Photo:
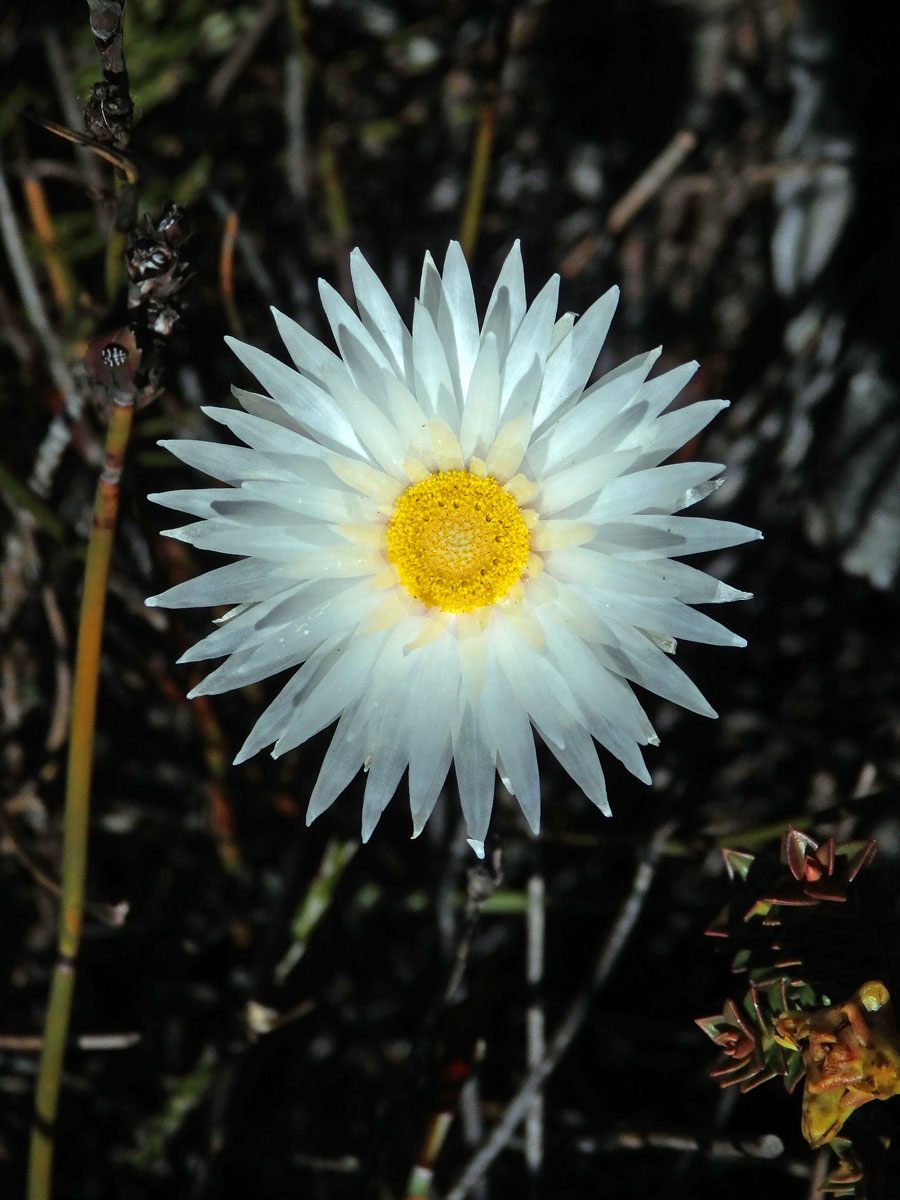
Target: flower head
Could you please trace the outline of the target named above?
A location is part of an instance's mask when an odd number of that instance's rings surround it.
[[[645,782],[650,781],[639,747],[659,742],[630,685],[634,683],[708,717],[715,712],[671,658],[676,637],[736,647],[744,641],[689,605],[747,598],[744,594],[677,560],[687,554],[730,546],[759,537],[753,529],[722,521],[674,516],[715,490],[720,465],[687,461],[660,466],[726,404],[709,400],[665,412],[697,368],[691,363],[647,380],[660,350],[637,356],[586,387],[612,319],[619,292],[612,288],[580,317],[556,316],[559,279],[555,275],[527,306],[520,249],[515,244],[501,270],[480,328],[469,273],[459,245],[450,244],[442,275],[426,255],[411,333],[358,249],[350,259],[359,316],[323,281],[319,292],[340,356],[277,311],[274,318],[296,369],[246,344],[228,342],[269,394],[234,391],[243,409],[204,408],[246,446],[187,440],[163,442],[177,457],[227,485],[163,493],[151,499],[200,519],[168,534],[202,548],[243,557],[147,601],[171,607],[234,605],[217,629],[181,657],[186,662],[228,656],[190,695],[219,693],[298,667],[252,729],[235,762],[273,743],[276,757],[338,721],[307,811],[308,822],[330,806],[362,767],[367,773],[361,831],[366,841],[407,769],[414,835],[422,831],[453,761],[470,842],[483,853],[498,773],[537,832],[541,792],[532,726],[585,794],[606,814],[610,813],[595,739]]]

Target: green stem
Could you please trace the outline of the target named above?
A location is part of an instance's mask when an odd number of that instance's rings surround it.
[[[103,624],[110,563],[118,509],[120,479],[133,416],[133,396],[118,390],[111,408],[106,444],[104,469],[99,480],[87,552],[74,681],[64,816],[61,903],[58,936],[58,960],[54,971],[46,1015],[36,1095],[28,1183],[28,1200],[50,1200],[54,1136],[65,1047],[67,1041],[84,912],[93,749]]]
[[[487,180],[495,133],[497,89],[495,82],[486,87],[475,138],[460,236],[460,243],[467,260],[471,262],[479,233]]]

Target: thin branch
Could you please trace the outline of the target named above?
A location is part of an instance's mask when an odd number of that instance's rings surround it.
[[[114,1034],[81,1035],[72,1040],[79,1049],[89,1051],[103,1051],[129,1049],[140,1042],[142,1035],[138,1032]],[[9,1051],[23,1053],[41,1051],[45,1040],[38,1036],[0,1035],[0,1051]]]
[[[63,348],[50,324],[27,256],[23,239],[4,172],[2,158],[0,158],[0,234],[30,325],[41,342],[51,378],[61,394],[68,417],[73,421],[79,418],[83,403],[83,398],[66,363]]]
[[[696,148],[698,144],[697,135],[690,130],[680,130],[635,181],[610,211],[605,225],[610,234],[619,235],[641,210],[663,186]]]
[[[307,200],[308,184],[306,118],[306,97],[309,87],[312,60],[307,45],[309,21],[301,0],[288,0],[287,10],[293,41],[293,48],[286,57],[284,71],[284,108],[286,132],[286,176],[289,190],[296,201],[302,205]]]
[[[460,243],[467,260],[471,262],[478,239],[484,206],[488,176],[492,155],[501,87],[501,78],[510,48],[514,7],[509,0],[499,7],[499,28],[495,43],[490,77],[484,84],[481,107],[474,140],[460,234]]]
[[[216,72],[206,88],[206,100],[210,107],[215,110],[221,105],[230,89],[236,82],[252,58],[260,42],[274,21],[282,11],[282,0],[268,0],[260,9],[252,27],[238,39],[230,55]]]
[[[239,213],[233,208],[225,215],[219,257],[219,278],[222,301],[231,332],[240,337],[244,333],[242,320],[234,298],[234,252],[239,230]]]
[[[463,1200],[499,1154],[509,1143],[528,1111],[532,1101],[571,1045],[588,1015],[593,999],[610,977],[636,923],[655,874],[656,868],[665,851],[665,844],[674,827],[670,822],[658,829],[638,864],[629,894],[601,949],[589,978],[574,1000],[551,1038],[549,1050],[539,1065],[529,1073],[492,1133],[466,1166],[444,1200]]]
[[[256,250],[250,237],[239,229],[235,236],[236,245],[245,268],[265,301],[271,305],[276,304],[277,292],[273,279]],[[222,221],[227,221],[234,208],[222,194],[214,190],[209,190],[207,196],[212,208]]]
[[[529,1071],[538,1069],[546,1053],[545,1014],[540,994],[543,979],[546,913],[546,892],[543,875],[536,873],[528,880],[526,924],[526,982],[530,998],[526,1014],[526,1063]],[[531,1100],[525,1123],[525,1158],[528,1169],[535,1176],[540,1170],[543,1158],[544,1098],[539,1089]]]
[[[351,301],[353,290],[349,267],[349,255],[353,237],[350,212],[342,180],[336,145],[340,139],[340,131],[333,126],[325,129],[317,156],[317,164],[331,240],[332,255],[334,259],[339,291],[346,300]]]
[[[771,1161],[784,1155],[783,1141],[773,1133],[737,1135],[728,1138],[709,1138],[680,1131],[633,1129],[618,1129],[604,1136],[579,1138],[576,1148],[583,1153],[608,1153],[616,1151],[638,1151],[648,1148],[666,1150],[676,1153],[699,1153],[713,1161],[725,1162],[746,1159]]]
[[[83,116],[71,75],[66,63],[62,44],[57,31],[49,26],[43,30],[44,49],[54,86],[55,94],[66,123],[71,128],[77,128],[82,122]],[[79,144],[74,152],[84,178],[95,193],[99,194],[103,188],[103,176],[95,155]],[[102,206],[98,205],[98,211],[102,211]]]

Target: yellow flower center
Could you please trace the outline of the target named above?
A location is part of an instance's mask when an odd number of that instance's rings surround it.
[[[387,532],[387,553],[406,591],[425,605],[453,613],[464,613],[493,604],[504,597],[524,573],[530,550],[529,531],[514,498],[495,480],[460,470],[438,472],[411,486],[398,498]]]

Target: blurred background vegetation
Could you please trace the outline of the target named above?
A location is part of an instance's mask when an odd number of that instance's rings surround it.
[[[742,1097],[709,1081],[712,1048],[692,1022],[740,992],[704,931],[727,896],[719,848],[776,845],[788,822],[818,837],[877,839],[880,915],[896,915],[900,706],[896,587],[900,554],[900,416],[897,338],[898,144],[887,7],[839,0],[529,0],[494,5],[486,0],[128,0],[124,40],[135,122],[118,164],[46,127],[77,129],[100,68],[84,3],[9,5],[0,19],[0,216],[6,248],[0,275],[0,1192],[21,1196],[42,1020],[54,958],[66,743],[78,602],[105,425],[90,364],[130,321],[123,232],[113,229],[127,188],[153,221],[173,201],[192,234],[178,255],[192,279],[160,331],[142,327],[142,396],[123,482],[100,679],[87,918],[58,1123],[55,1195],[61,1200],[404,1196],[417,1159],[435,1168],[435,1196],[642,1197],[813,1195],[828,1166],[800,1137],[799,1100],[774,1083]],[[326,338],[315,282],[322,275],[347,292],[349,250],[358,244],[409,319],[423,254],[460,235],[477,144],[487,156],[486,187],[469,262],[482,306],[513,237],[521,238],[531,295],[558,269],[564,307],[578,313],[615,281],[623,297],[600,369],[664,342],[661,369],[696,356],[702,365],[684,400],[725,394],[733,403],[702,441],[702,456],[728,464],[728,481],[705,510],[763,528],[767,540],[702,564],[756,598],[726,616],[751,645],[741,654],[682,645],[678,656],[721,714],[715,725],[648,699],[663,746],[648,752],[649,790],[606,759],[614,817],[604,821],[545,756],[543,837],[531,839],[514,803],[499,788],[488,867],[475,874],[451,789],[414,845],[402,795],[358,854],[359,783],[308,831],[302,819],[328,734],[284,758],[227,766],[277,681],[193,704],[183,698],[197,677],[174,659],[208,629],[208,613],[145,610],[143,597],[218,562],[158,537],[168,522],[144,497],[197,479],[155,446],[159,436],[212,436],[199,406],[228,403],[230,384],[248,382],[221,340],[229,331],[279,354],[270,304]],[[477,1159],[540,1056],[539,1021],[564,1050],[529,1117]],[[884,929],[874,918],[832,949],[836,977],[866,981]],[[897,1133],[894,1100],[856,1114],[889,1140]],[[444,1109],[459,1113],[437,1155],[428,1153],[429,1121]],[[25,283],[8,247],[24,239]],[[890,1178],[872,1177],[868,1195],[890,1195]],[[894,958],[880,955],[879,970],[893,989]]]

